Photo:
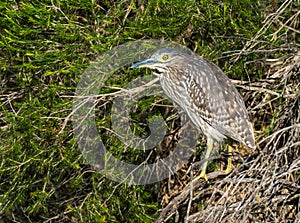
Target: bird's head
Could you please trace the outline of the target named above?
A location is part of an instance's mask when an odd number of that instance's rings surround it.
[[[155,52],[150,58],[134,64],[129,68],[146,68],[155,69],[159,71],[159,73],[163,73],[166,71],[167,67],[173,67],[180,64],[180,63],[184,58],[185,57],[189,56],[189,55],[179,49],[175,48],[162,48]]]

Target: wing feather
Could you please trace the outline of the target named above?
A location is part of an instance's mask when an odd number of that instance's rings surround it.
[[[249,119],[245,105],[242,98],[228,77],[223,73],[221,69],[211,62],[200,57],[189,57],[185,63],[187,67],[186,71],[192,71],[185,73],[186,83],[186,89],[192,102],[191,106],[201,117],[206,122],[211,126],[216,129],[222,134],[241,142],[242,142],[252,148],[255,147],[252,125]]]

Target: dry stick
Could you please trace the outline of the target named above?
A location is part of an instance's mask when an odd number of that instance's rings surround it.
[[[197,220],[197,216],[203,216],[203,214],[208,213],[212,214],[212,210],[211,209],[207,209],[207,210],[194,214],[190,215],[190,214],[187,216],[186,221],[193,220]],[[265,172],[264,175],[263,179],[265,179],[264,181],[260,181],[256,180],[258,182],[256,183],[263,182],[264,182],[264,184],[260,186],[266,185],[264,186],[269,185],[268,188],[272,190],[273,190],[274,186],[273,184],[275,179],[271,179],[267,180],[267,172]],[[281,196],[277,198],[275,198],[269,201],[269,196],[264,196],[266,197],[261,197],[260,200],[264,200],[265,199],[267,203],[267,201],[272,202],[272,201],[277,203],[282,202],[288,199],[288,196]],[[276,135],[295,127],[298,128],[300,127],[300,124],[296,124],[291,126],[290,126],[276,132],[270,136],[273,140]],[[185,197],[186,199],[190,193],[184,189],[182,194],[175,198],[178,200],[181,198],[180,200],[183,201]],[[255,193],[251,192],[252,195],[250,200],[254,201],[256,199],[257,193],[258,195],[262,189],[263,191],[263,187],[257,187],[257,189]],[[240,208],[237,209],[243,210],[243,208],[250,204],[248,203],[247,203],[240,202],[235,204],[239,204]],[[252,215],[251,214],[251,209],[248,209],[244,215],[244,217]],[[288,172],[276,176],[276,178],[279,178],[284,176],[288,174],[289,170]],[[180,201],[176,202],[176,207],[179,206]],[[215,207],[217,208],[213,210],[221,210],[221,207]],[[235,187],[235,191],[239,190],[237,189],[239,188]],[[296,170],[295,169],[291,170],[291,171],[295,172]],[[232,220],[235,214],[233,212]],[[246,182],[250,182],[252,181],[244,181]],[[163,217],[163,214],[159,217]],[[166,213],[169,214],[170,217],[170,213]],[[263,169],[262,171],[259,172],[263,172]],[[296,199],[295,197],[292,198]],[[298,164],[299,162],[296,163]],[[173,212],[174,214],[174,209]],[[157,221],[160,222],[162,221]]]
[[[263,27],[259,30],[254,38],[253,38],[247,43],[246,44],[240,52],[235,59],[233,64],[237,62],[239,59],[241,55],[255,47],[258,43],[258,41],[256,42],[257,39],[266,31],[279,16],[280,14],[284,12],[284,10],[294,1],[290,0],[286,0],[279,8],[275,13],[271,14],[265,19]],[[229,69],[231,69],[232,64]]]
[[[285,131],[287,131],[293,128],[300,128],[300,123],[298,123],[293,125],[292,125],[279,130],[268,136],[257,143],[258,144],[260,144],[265,141],[269,139],[270,138],[271,138],[270,142],[265,146],[267,147],[270,143],[271,142],[272,142],[277,135]]]
[[[161,213],[156,222],[157,223],[165,222],[170,216],[174,214],[178,207],[184,203],[186,199],[190,196],[191,190],[191,183],[189,183],[182,191],[182,192],[170,201],[166,207],[160,210],[162,212]],[[222,175],[224,175],[224,173],[220,171],[215,171],[217,172],[214,172],[207,174],[208,179],[213,179],[218,177]],[[206,183],[204,180],[198,180],[200,181],[193,182],[193,189],[197,189],[200,187],[204,187]],[[211,189],[205,189],[207,190],[202,190],[201,193],[203,193]]]
[[[156,78],[147,83],[138,87],[130,89],[125,89],[121,88],[111,87],[113,89],[119,89],[120,91],[98,95],[101,96],[103,98],[107,96],[124,96],[130,94],[142,92],[144,90],[150,87],[156,83],[159,79],[160,78]],[[72,111],[65,119],[65,120],[59,133],[57,134],[61,134],[64,130],[67,124],[72,116],[80,107],[85,105],[86,102],[91,98],[97,97],[97,95],[89,95],[85,96],[60,96],[63,97],[70,97],[86,99],[85,101],[81,101],[81,103],[74,109]],[[92,109],[94,109],[96,105],[96,103],[94,103],[94,104],[89,112],[90,113]],[[85,117],[89,116],[88,115],[87,113]]]

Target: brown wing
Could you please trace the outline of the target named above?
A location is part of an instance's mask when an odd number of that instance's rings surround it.
[[[247,111],[242,98],[227,76],[214,64],[200,57],[190,57],[186,63],[189,67],[185,70],[193,71],[185,74],[188,80],[188,85],[187,90],[193,103],[199,114],[207,123],[220,132],[228,137],[232,138],[243,143],[252,148],[255,148],[255,145],[252,126],[248,116]]]

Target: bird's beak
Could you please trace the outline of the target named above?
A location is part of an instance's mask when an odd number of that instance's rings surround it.
[[[151,59],[147,59],[145,60],[134,64],[130,67],[131,69],[136,68],[141,68],[146,67],[151,68],[155,63],[156,65],[158,61],[155,60],[150,58]]]

